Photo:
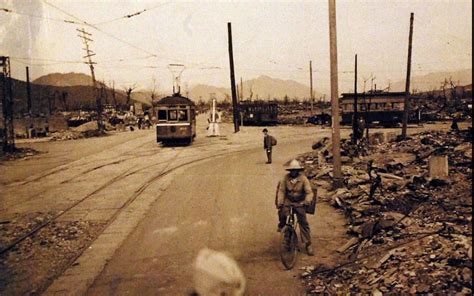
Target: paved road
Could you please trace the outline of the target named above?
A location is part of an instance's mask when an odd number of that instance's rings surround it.
[[[195,166],[176,177],[169,187],[160,195],[145,218],[126,240],[88,291],[88,295],[184,295],[192,289],[192,263],[198,251],[204,247],[228,252],[238,261],[247,277],[249,295],[297,295],[304,294],[304,290],[295,278],[298,274],[298,267],[331,260],[333,252],[344,240],[343,218],[325,204],[319,204],[318,215],[310,217],[316,249],[316,256],[311,258],[301,253],[296,268],[292,271],[284,271],[279,260],[277,249],[279,236],[276,230],[276,212],[274,206],[275,186],[284,173],[283,164],[293,157],[310,149],[311,141],[306,140],[277,146],[274,153],[274,164],[265,165],[265,157],[263,149],[256,149],[211,161]]]

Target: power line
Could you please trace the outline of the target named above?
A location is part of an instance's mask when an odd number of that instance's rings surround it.
[[[79,18],[60,8],[50,3],[45,0],[42,0],[44,3],[65,14],[79,21],[81,25],[85,25],[94,29],[109,37],[125,44],[148,54],[155,57],[159,57],[158,56],[157,54],[137,46],[129,42],[115,36],[102,30],[96,26],[85,21]]]
[[[0,11],[7,13],[15,14],[25,16],[42,19],[64,23],[74,24],[78,24],[77,22],[70,20],[55,18],[48,17],[37,15],[20,12],[16,11],[6,8],[0,8]]]
[[[145,12],[148,12],[157,8],[165,5],[170,3],[171,2],[167,2],[165,3],[161,3],[157,5],[153,6],[149,8],[146,8],[140,11],[115,18],[110,20],[97,23],[94,23],[95,26],[107,24],[120,20],[125,19],[129,19],[133,17],[137,16]]]

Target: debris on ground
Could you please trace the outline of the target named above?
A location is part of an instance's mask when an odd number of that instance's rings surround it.
[[[0,152],[0,161],[20,160],[24,160],[32,156],[34,156],[40,153],[42,153],[41,152],[31,148],[20,148],[16,147],[13,152],[9,152],[5,153],[4,152]]]
[[[332,166],[327,160],[332,160],[330,142],[326,138],[313,145],[314,151],[301,157],[307,176],[314,185],[325,189],[328,193],[320,197],[345,214],[348,221],[348,233],[353,236],[336,251],[347,257],[345,261],[334,267],[308,266],[301,275],[305,280],[308,294],[342,294],[353,293],[381,295],[386,293],[393,294],[427,294],[432,293],[470,295],[472,288],[472,128],[459,132],[425,132],[411,136],[403,141],[392,141],[370,145],[364,143],[358,147],[347,141],[341,145],[341,155],[346,156],[342,167],[344,186],[336,190],[331,186]],[[437,176],[433,177],[433,159],[439,157],[436,163]],[[446,174],[439,174],[440,170],[446,170]]]
[[[1,242],[0,247],[2,251],[19,239],[40,226],[45,225],[34,234],[27,237],[17,245],[0,255],[0,295],[40,295],[52,281],[63,272],[64,267],[72,263],[80,252],[90,245],[93,240],[103,229],[106,223],[101,221],[53,221],[49,223],[54,217],[54,213],[33,213],[25,216],[14,216],[0,223]]]
[[[116,129],[108,123],[105,124],[105,131],[99,131],[97,128],[97,121],[91,121],[83,124],[77,127],[74,127],[67,130],[51,133],[51,141],[55,141],[74,140],[78,139],[103,136],[108,133],[104,132]]]

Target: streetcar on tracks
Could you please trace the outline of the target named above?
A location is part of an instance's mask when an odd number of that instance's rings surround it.
[[[240,118],[244,125],[276,125],[278,122],[278,103],[274,102],[270,102],[258,101],[255,102],[251,101],[241,101],[239,104],[239,111],[241,118]]]
[[[368,124],[377,124],[386,127],[394,127],[402,123],[404,111],[405,99],[405,92],[395,92],[374,91],[370,92],[358,94],[357,101],[358,116],[364,120]],[[342,117],[341,124],[346,125],[351,125],[354,115],[354,93],[343,93],[341,98],[342,106]],[[420,117],[419,111],[415,112],[411,111],[408,118],[409,122],[418,122]]]
[[[196,136],[196,106],[193,101],[177,92],[170,96],[165,97],[153,103],[153,112],[156,119],[156,140],[166,145],[171,144],[177,144],[181,143],[190,145]]]

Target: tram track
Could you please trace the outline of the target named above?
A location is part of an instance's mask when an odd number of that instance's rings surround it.
[[[117,182],[135,174],[155,166],[168,163],[162,171],[147,180],[139,187],[135,191],[113,215],[105,225],[108,225],[125,209],[135,200],[151,185],[163,177],[182,167],[213,158],[219,157],[230,154],[239,153],[248,149],[232,151],[229,151],[202,157],[188,161],[170,168],[171,165],[185,149],[181,149],[170,159],[165,161],[144,166],[135,170],[131,169],[125,171],[103,184],[82,198],[76,201],[71,205],[55,214],[52,218],[37,225],[32,229],[21,235],[10,243],[7,246],[0,250],[0,256],[4,256],[9,251],[13,249],[26,239],[32,237],[42,229],[43,229],[80,205],[84,202],[103,190]],[[193,157],[191,155],[186,157]]]
[[[115,212],[105,220],[95,229],[94,234],[90,239],[81,238],[75,243],[77,247],[73,252],[66,255],[55,254],[61,258],[61,264],[55,266],[54,271],[47,274],[43,273],[40,282],[36,285],[35,292],[40,294],[45,291],[55,278],[64,273],[67,269],[73,265],[76,261],[111,224],[115,221],[138,199],[144,194],[149,187],[168,175],[178,170],[194,164],[200,162],[239,153],[255,147],[240,147],[238,148],[214,153],[210,151],[201,156],[197,156],[193,153],[183,155],[184,151],[190,152],[186,149],[180,149],[166,161],[160,162],[162,166],[158,172],[152,174],[124,198],[125,202],[115,210]],[[47,233],[54,233],[58,227],[68,227],[67,221],[75,222],[83,221],[89,223],[94,220],[69,220],[69,217],[65,220],[60,218],[70,213],[74,216],[74,211],[79,208],[85,202],[98,193],[121,180],[125,179],[158,164],[158,163],[150,165],[129,169],[100,186],[88,194],[78,201],[59,212],[55,214],[50,218],[16,239],[7,246],[0,250],[0,259],[6,263],[6,260],[18,260],[23,252],[33,246],[40,246]],[[38,259],[33,255],[29,255],[21,259],[23,266]],[[37,256],[42,256],[43,252],[39,252]]]
[[[171,149],[175,149],[175,147],[159,146],[160,150],[156,151],[147,151],[144,153],[138,153],[134,152],[138,147],[134,147],[116,156],[108,158],[114,160],[90,169],[72,178],[76,178],[80,175],[86,174],[107,166],[114,165],[126,161],[143,157],[152,156],[164,149],[170,148]],[[80,159],[65,163],[61,164],[55,167],[50,169],[47,173],[41,174],[33,178],[29,179],[25,179],[21,181],[15,181],[3,185],[8,187],[15,186],[20,186],[25,185],[36,182],[48,177],[71,169],[72,168],[78,168],[83,167],[95,162],[94,160],[86,162],[79,163],[71,166],[71,164],[82,159]],[[212,146],[220,144],[218,141],[214,143],[206,143],[194,144],[189,148],[196,148],[203,147]],[[116,160],[116,159],[123,156],[130,156],[127,158]],[[70,182],[67,180],[60,183],[62,184]],[[132,140],[125,142],[126,144]]]
[[[35,182],[55,174],[62,172],[71,168],[71,165],[74,165],[75,162],[79,162],[89,156],[84,156],[84,157],[77,159],[69,161],[69,160],[54,167],[48,170],[48,172],[41,174],[30,179],[30,177],[24,179],[20,181],[16,181],[4,184],[4,186],[13,186],[24,185]],[[123,156],[130,152],[135,150],[143,145],[140,141],[140,144],[134,146],[126,151],[115,157]],[[141,138],[145,138],[149,135],[137,138],[135,138],[125,141],[119,145],[128,145],[128,143],[135,142]],[[94,162],[93,160],[91,161],[87,161],[76,164],[75,163],[75,167],[79,167],[86,166]],[[105,151],[111,148],[115,147],[115,145],[110,145],[105,147],[104,147],[102,151]]]

